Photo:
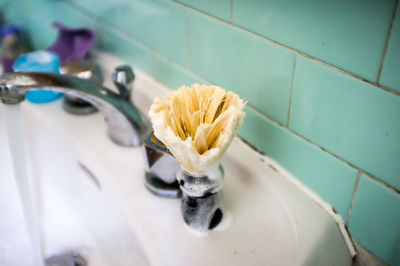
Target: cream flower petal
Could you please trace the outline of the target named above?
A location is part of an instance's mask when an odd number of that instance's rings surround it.
[[[217,86],[209,86],[194,84],[190,87],[182,86],[176,91],[170,93],[167,97],[167,103],[159,98],[155,98],[149,112],[153,125],[154,132],[157,138],[163,142],[185,170],[198,173],[218,162],[232,141],[238,129],[241,125],[245,114],[243,109],[246,103],[236,94]]]

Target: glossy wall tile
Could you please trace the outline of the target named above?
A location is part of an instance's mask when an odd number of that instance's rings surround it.
[[[184,7],[172,1],[158,0],[145,1],[139,0],[104,1],[84,0],[79,1],[73,0],[75,4],[83,9],[89,14],[96,16],[96,18],[105,22],[114,27],[118,30],[130,36],[170,58],[182,65],[186,65],[185,36]]]
[[[320,148],[311,144],[268,119],[259,114],[250,108],[247,108],[243,127],[239,131],[240,136],[263,152],[277,161],[305,184],[320,195],[323,199],[331,203],[334,207],[342,216],[345,221],[349,210],[357,175],[357,171],[339,160],[328,154],[321,152]]]
[[[398,15],[394,19],[392,30],[390,37],[383,67],[380,79],[380,84],[393,90],[400,92],[400,47],[400,16]],[[400,5],[398,5],[396,14],[399,14],[400,14]]]
[[[399,121],[400,107],[400,97],[390,93],[316,62],[299,56],[297,60],[293,90],[291,114],[289,127],[306,138],[316,143],[365,171],[372,174],[395,188],[400,189],[400,180],[399,176],[400,170],[400,125]]]
[[[400,195],[382,185],[366,176],[362,175],[359,184],[350,220],[349,228],[360,244],[377,255],[390,265],[400,265]]]
[[[177,1],[185,4],[185,5],[198,9],[207,13],[213,16],[217,17],[226,21],[230,21],[231,13],[231,5],[232,1],[230,0],[220,0],[216,1],[212,0],[179,0]]]
[[[285,45],[352,73],[372,81],[376,81],[383,52],[395,1],[391,0],[378,1],[368,0],[344,1],[346,0],[324,1],[313,0],[299,1],[259,0],[233,0],[233,23]]]
[[[293,72],[294,60],[294,54],[289,51],[262,39],[232,27],[225,23],[216,20],[195,11],[189,10],[187,15],[188,23],[188,40],[190,64],[190,69],[211,82],[237,92],[248,101],[251,105],[282,123],[286,123],[290,94],[291,77]]]

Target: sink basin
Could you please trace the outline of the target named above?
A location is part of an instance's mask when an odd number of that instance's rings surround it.
[[[120,147],[113,143],[106,134],[106,126],[100,114],[83,117],[70,115],[61,110],[61,101],[42,105],[34,105],[24,101],[22,105],[29,153],[30,173],[38,183],[42,231],[46,257],[62,252],[75,252],[81,254],[90,265],[163,265],[351,265],[354,252],[340,221],[324,203],[311,196],[283,169],[268,157],[259,154],[236,138],[221,162],[225,170],[224,199],[233,218],[229,227],[220,228],[203,237],[194,236],[186,227],[180,213],[180,200],[160,198],[147,191],[143,184],[144,166],[141,149]],[[0,150],[0,158],[3,162],[0,183],[0,212],[4,214],[0,222],[0,265],[28,265],[29,249],[19,200],[11,169],[11,163],[7,149]],[[136,69],[136,77],[133,100],[142,112],[146,113],[154,96],[163,95],[167,89]],[[108,55],[97,53],[97,59],[101,65],[113,67],[123,62]],[[3,118],[0,108],[0,147],[6,147]],[[112,69],[105,68],[105,77],[109,77]]]
[[[30,173],[36,181],[39,193],[39,208],[45,255],[48,257],[62,253],[81,254],[90,265],[147,265],[147,260],[137,239],[131,228],[129,220],[115,196],[109,190],[103,175],[99,171],[95,160],[89,160],[66,131],[41,115],[35,106],[24,103],[23,109],[30,163]],[[32,265],[30,261],[30,249],[19,197],[13,176],[10,157],[8,152],[4,127],[0,131],[0,147],[5,147],[0,150],[0,158],[2,162],[0,184],[0,211],[2,215],[0,222],[0,265],[11,266]],[[4,120],[0,113],[0,121]]]

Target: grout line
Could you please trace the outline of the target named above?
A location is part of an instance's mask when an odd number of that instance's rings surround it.
[[[381,89],[389,93],[393,94],[397,96],[400,96],[400,92],[396,91],[393,90],[385,87],[379,84],[371,83],[370,84],[375,86],[376,87]]]
[[[160,58],[169,62],[173,65],[179,68],[183,71],[190,74],[206,83],[209,81],[188,69],[154,49],[146,45],[132,37],[121,31],[109,25],[80,6],[71,2],[67,2],[72,6],[79,9],[83,13],[89,16],[107,28],[115,33],[120,35],[128,40],[128,41],[136,44],[160,57]],[[318,148],[332,156],[351,167],[359,171],[393,191],[398,194],[400,194],[399,190],[387,184],[370,174],[365,171],[360,169],[353,164],[341,158],[337,155],[327,150],[321,146],[317,144],[312,142],[308,139],[294,131],[289,128],[285,125],[275,120],[266,114],[263,113],[253,106],[248,104],[247,106],[254,111],[277,125],[286,129],[293,134],[299,137],[314,146]],[[391,90],[383,87],[379,87],[390,92]],[[226,24],[226,22],[218,18],[215,18],[222,21]],[[321,63],[326,64],[322,60]],[[399,94],[400,96],[400,92],[395,92]],[[169,0],[175,2],[175,0]],[[295,53],[301,55],[301,53]],[[331,66],[331,67],[336,69],[335,67]],[[342,71],[339,68],[338,71]],[[364,81],[370,83],[370,82],[363,80]],[[309,57],[304,55],[302,56]]]
[[[385,43],[384,49],[381,60],[377,78],[376,84],[379,84],[384,64],[389,43],[393,26],[396,15],[396,14],[398,3],[400,1],[396,0],[391,20],[390,22],[386,40]]]
[[[362,170],[360,170],[362,173],[363,174],[375,181],[383,185],[387,188],[398,194],[400,194],[400,190],[397,189],[393,187],[372,175]]]
[[[220,18],[214,15],[207,13],[204,11],[196,7],[194,7],[182,2],[179,2],[182,0],[164,0],[167,1],[173,2],[175,3],[182,6],[187,7],[187,8],[207,16],[214,19],[221,21],[229,25],[231,25],[230,21],[227,21]],[[232,1],[234,0],[230,0]]]
[[[296,66],[296,60],[297,56],[298,55],[294,54],[294,59],[293,70],[291,80],[290,91],[289,104],[288,109],[288,113],[286,127],[289,128],[290,118],[292,102],[293,89],[294,83],[295,74]]]
[[[268,115],[260,111],[256,108],[249,104],[246,106],[251,109],[261,116],[262,116],[273,123],[287,130],[291,133],[302,139],[317,148],[318,148],[323,151],[354,169],[361,172],[369,177],[374,180],[385,186],[389,189],[393,191],[398,194],[400,194],[399,190],[386,183],[369,173],[361,169],[355,165],[345,160],[337,155],[317,144],[313,142],[296,132],[292,130],[285,125],[277,121],[276,121]]]
[[[187,7],[184,7],[184,18],[185,36],[185,60],[187,68],[191,69],[191,68],[190,55],[189,57],[190,52],[189,33],[189,29],[187,11]]]
[[[357,177],[356,183],[354,189],[352,199],[349,210],[348,215],[346,221],[346,225],[348,226],[351,216],[352,212],[352,210],[354,203],[356,195],[356,191],[357,192],[360,179],[362,171],[359,171]]]
[[[247,102],[246,107],[247,107],[251,109],[257,113],[258,114],[266,118],[272,122],[286,129],[288,129],[286,125],[282,124],[282,123],[277,121],[268,115],[259,110],[255,107],[248,103]]]
[[[284,45],[278,42],[263,36],[257,34],[251,31],[226,21],[222,19],[207,13],[201,10],[187,5],[177,1],[178,0],[169,0],[177,3],[204,15],[217,20],[223,23],[231,26],[236,29],[262,39],[280,47],[302,56],[319,63],[343,74],[348,75],[354,78],[367,83],[397,96],[400,96],[400,92],[387,88],[375,82],[370,81],[364,78],[357,76],[354,74],[334,66],[328,63],[316,58],[294,49]]]
[[[233,0],[230,0],[230,19],[229,21],[232,25],[233,21]]]

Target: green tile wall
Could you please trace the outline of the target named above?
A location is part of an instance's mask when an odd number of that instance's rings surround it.
[[[400,16],[398,15],[395,18],[394,23],[390,37],[388,47],[386,59],[383,66],[382,73],[380,79],[380,84],[397,91],[400,92],[400,60]],[[396,13],[400,14],[400,5],[398,5]]]
[[[196,82],[217,84],[235,91],[248,100],[247,115],[239,136],[280,163],[301,181],[333,205],[349,226],[350,231],[361,245],[390,265],[399,265],[400,227],[399,213],[400,165],[400,8],[397,0],[318,1],[236,0],[205,1],[193,0],[121,0],[115,1],[81,0],[0,0],[0,7],[6,20],[22,26],[30,35],[34,49],[45,48],[55,40],[56,32],[50,25],[52,21],[59,21],[71,27],[88,26],[97,32],[97,48],[111,53],[150,75],[172,89]]]
[[[251,108],[246,108],[245,126],[239,130],[239,136],[245,139],[252,145],[265,152],[277,161],[284,167],[291,172],[296,174],[296,177],[320,195],[327,201],[331,203],[336,210],[346,219],[348,214],[358,171],[345,163],[330,155],[321,151],[321,149],[288,131],[282,126],[258,113]]]
[[[326,1],[309,0],[297,1],[265,0],[235,0],[233,8],[233,23],[260,34],[266,37],[329,63],[343,69],[372,81],[376,81],[392,14],[395,1],[391,0],[376,1],[372,0],[360,0],[348,1],[344,0]]]
[[[186,61],[185,31],[184,14],[184,7],[171,1],[155,0],[150,1],[134,0],[104,1],[89,0],[83,1],[73,0],[77,5],[81,5],[89,14],[99,17],[103,21],[150,47],[179,63],[184,65]],[[96,8],[99,4],[100,8]]]
[[[190,69],[211,82],[233,90],[249,100],[250,104],[282,123],[286,123],[289,103],[291,78],[294,62],[294,54],[286,49],[274,45],[262,39],[235,28],[195,11],[188,10],[188,39],[190,62]]]
[[[216,17],[220,18],[226,21],[230,21],[231,15],[231,0],[217,0],[219,1],[211,0],[179,0],[177,1],[185,4],[191,7],[198,9]]]
[[[352,232],[360,244],[373,251],[387,263],[391,265],[400,265],[400,247],[399,243],[400,239],[400,195],[387,188],[383,185],[371,179],[362,174],[359,184],[351,216],[349,227]]]
[[[370,173],[394,187],[400,190],[400,122],[399,118],[400,112],[400,97],[316,62],[299,56],[297,60],[293,90],[290,123],[289,128],[327,149],[360,168]]]

